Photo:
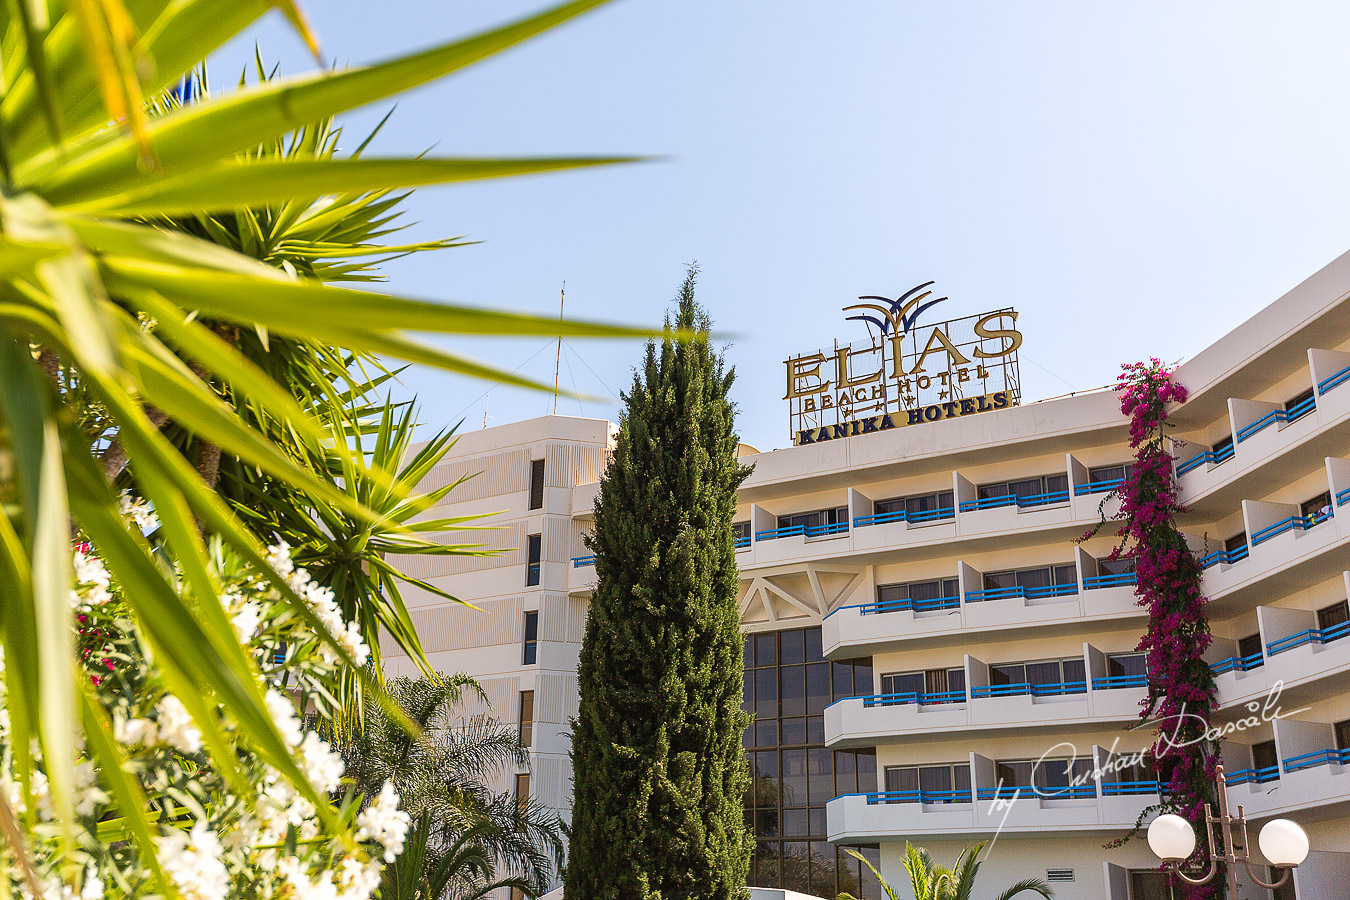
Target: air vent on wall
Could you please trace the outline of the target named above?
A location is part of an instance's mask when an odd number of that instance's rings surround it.
[[[1048,869],[1046,872],[1046,880],[1050,882],[1073,882],[1075,879],[1074,869],[1070,868],[1063,868],[1061,869]]]

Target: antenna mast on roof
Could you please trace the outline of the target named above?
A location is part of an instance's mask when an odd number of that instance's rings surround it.
[[[560,328],[557,345],[557,350],[555,358],[555,388],[553,396],[553,415],[557,415],[557,401],[559,389],[559,373],[561,349],[562,337]],[[562,322],[565,299],[565,282],[564,280],[560,293],[560,308],[559,321]]]

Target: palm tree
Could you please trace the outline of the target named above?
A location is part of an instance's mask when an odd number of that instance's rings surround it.
[[[909,876],[915,900],[972,900],[975,881],[982,863],[979,857],[986,843],[965,848],[959,855],[953,870],[937,864],[926,849],[915,847],[906,842],[903,864]],[[998,895],[994,900],[1008,900],[1024,893],[1035,893],[1048,900],[1054,896],[1053,891],[1043,879],[1031,878],[1016,882]],[[853,850],[847,850],[850,854],[865,863],[879,881],[889,900],[900,900],[897,894],[865,857]],[[839,900],[856,900],[851,895],[841,894]]]
[[[329,448],[330,457],[395,491],[410,492],[387,472],[372,470],[320,420],[327,407],[295,393],[246,345],[288,341],[325,350],[317,362],[336,378],[370,353],[520,384],[519,377],[409,338],[412,333],[648,335],[640,331],[442,304],[325,284],[355,256],[350,239],[342,262],[324,267],[325,214],[356,198],[381,198],[360,208],[371,215],[356,243],[378,243],[381,205],[409,187],[559,170],[616,161],[612,158],[467,159],[332,157],[313,124],[464,69],[598,6],[605,0],[574,0],[493,29],[377,64],[246,84],[227,96],[169,95],[198,64],[276,5],[301,24],[294,0],[103,0],[6,4],[0,15],[0,39],[7,51],[0,109],[0,409],[0,621],[13,745],[65,749],[83,728],[107,789],[119,797],[137,850],[154,860],[153,824],[120,760],[110,725],[79,686],[67,619],[72,521],[89,538],[126,595],[130,613],[166,679],[195,689],[182,697],[220,768],[233,772],[230,746],[244,740],[332,820],[336,814],[310,784],[268,714],[256,671],[230,625],[202,535],[215,534],[268,579],[300,616],[308,612],[303,600],[268,564],[262,541],[220,493],[220,460],[228,458],[373,525],[384,517],[322,476],[296,448]],[[128,472],[162,520],[155,546],[121,520],[113,480]],[[46,760],[56,818],[73,842],[75,758],[55,751]],[[303,220],[313,239],[300,266],[265,240]],[[102,428],[92,438],[72,413],[72,386],[102,411]],[[263,150],[297,131],[310,138],[281,152]],[[412,629],[395,616],[384,623],[403,641]],[[17,858],[25,853],[13,827],[1,829]],[[181,584],[159,560],[174,558],[184,574]],[[360,374],[335,397],[361,395]],[[8,799],[0,796],[0,819],[14,823]],[[277,211],[276,219],[239,214],[258,210]],[[240,727],[226,733],[221,714]]]
[[[383,696],[365,696],[365,727],[338,742],[354,792],[373,797],[390,781],[425,836],[412,835],[416,852],[386,869],[386,881],[399,892],[383,894],[384,900],[471,900],[502,886],[518,887],[532,897],[545,891],[550,874],[561,867],[564,851],[562,822],[554,811],[495,787],[502,777],[529,766],[529,752],[521,745],[518,729],[485,715],[464,715],[465,696],[483,701],[483,690],[474,680],[463,674],[430,678],[398,678],[388,681]],[[391,706],[401,710],[417,729],[411,731],[389,714]]]

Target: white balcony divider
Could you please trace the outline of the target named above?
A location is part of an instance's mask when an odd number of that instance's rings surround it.
[[[1327,457],[1325,461],[1328,477],[1329,489],[1332,496],[1332,507],[1337,515],[1350,516],[1350,459]]]
[[[1283,404],[1270,402],[1235,398],[1228,398],[1228,404],[1237,461],[1243,462],[1243,445],[1254,438],[1255,434],[1248,435],[1243,440],[1239,440],[1239,435],[1243,434],[1243,430],[1270,413],[1283,410]],[[1273,429],[1276,425],[1272,423],[1269,427]]]
[[[872,516],[874,509],[874,499],[867,496],[857,489],[850,487],[847,492],[847,503],[850,527],[862,516]]]
[[[754,535],[762,531],[771,531],[777,529],[777,517],[757,504],[751,504],[751,524],[752,540],[754,539]]]
[[[963,504],[977,500],[978,496],[977,485],[962,475],[960,471],[953,470],[953,477],[954,507],[959,517]]]
[[[1291,637],[1309,629],[1315,629],[1317,625],[1316,612],[1309,610],[1280,608],[1267,606],[1260,606],[1256,608],[1258,626],[1267,660],[1266,666],[1277,664],[1281,653],[1271,654],[1269,650],[1270,645]]]

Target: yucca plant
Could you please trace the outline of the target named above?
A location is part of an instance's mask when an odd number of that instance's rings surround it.
[[[341,465],[364,469],[356,454],[315,418],[316,409],[285,389],[240,344],[285,339],[417,362],[518,384],[522,379],[413,339],[408,333],[629,335],[628,329],[487,311],[324,285],[312,242],[309,268],[268,265],[288,249],[249,253],[258,221],[238,211],[273,209],[316,226],[347,199],[415,186],[558,170],[618,161],[612,158],[463,159],[335,157],[258,151],[284,136],[473,64],[599,5],[602,0],[577,0],[498,28],[376,65],[262,81],[221,96],[159,100],[201,61],[274,5],[261,0],[13,0],[0,13],[0,427],[0,622],[14,763],[29,816],[34,808],[30,745],[42,753],[57,822],[74,841],[74,734],[82,732],[127,819],[127,834],[153,860],[152,826],[95,698],[76,676],[70,623],[71,537],[77,530],[92,542],[117,583],[167,686],[183,701],[221,771],[232,773],[231,742],[244,740],[333,819],[331,807],[312,790],[265,709],[256,669],[234,634],[207,558],[203,533],[219,535],[305,618],[314,614],[268,563],[260,541],[217,492],[210,456],[234,459],[357,520],[389,528],[387,517],[308,468],[276,438],[279,430],[309,448],[327,445]],[[155,549],[176,559],[183,582],[172,579],[146,538],[120,518],[113,481],[127,471],[160,516]],[[64,391],[82,391],[106,426],[91,440]],[[0,797],[0,829],[17,855],[19,827],[5,797]],[[182,226],[188,220],[237,232],[203,239]],[[369,469],[362,474],[399,491],[393,475]],[[343,356],[323,363],[335,367],[359,361]],[[252,423],[236,415],[242,405],[256,413]],[[238,725],[227,733],[216,710]],[[296,22],[294,4],[278,0]],[[227,386],[230,404],[212,386]]]
[[[916,900],[970,900],[974,896],[975,882],[983,861],[978,859],[986,844],[982,843],[963,849],[952,869],[936,863],[926,849],[912,846],[907,841],[902,861]],[[1031,878],[1018,881],[998,894],[995,900],[1010,900],[1022,894],[1032,893],[1051,900],[1055,893],[1042,878]],[[851,855],[865,863],[877,879],[889,900],[899,900],[899,896],[863,855],[853,850],[847,850]],[[856,900],[850,894],[841,894],[839,900]]]

